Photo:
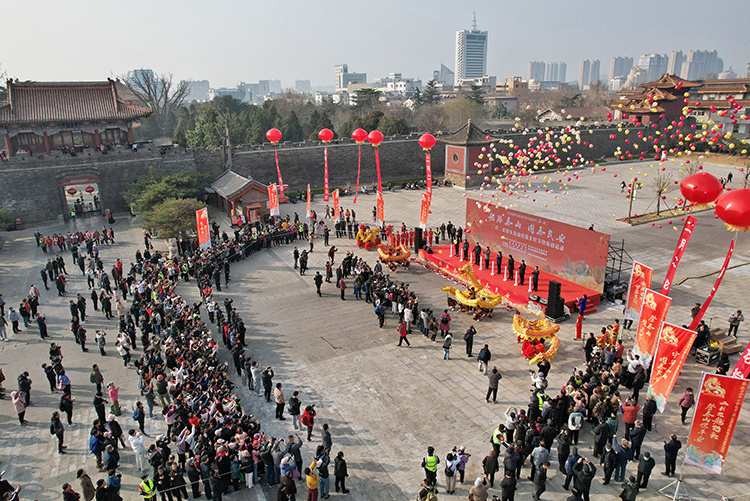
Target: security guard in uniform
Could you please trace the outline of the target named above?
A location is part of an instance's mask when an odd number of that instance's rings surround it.
[[[435,449],[431,445],[427,450],[428,454],[423,460],[421,465],[425,471],[425,476],[428,481],[431,485],[435,485],[437,478],[437,466],[440,462],[440,459],[434,453]]]
[[[504,424],[499,424],[497,428],[493,431],[492,438],[492,443],[493,449],[495,453],[495,457],[500,457],[500,445],[504,443],[505,437],[505,428]]]
[[[154,482],[150,479],[148,475],[142,475],[142,481],[139,486],[139,493],[143,498],[145,500],[152,500],[156,496],[156,492]]]

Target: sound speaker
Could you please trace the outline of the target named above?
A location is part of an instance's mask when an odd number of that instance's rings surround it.
[[[549,289],[547,301],[546,315],[551,318],[561,318],[564,313],[564,302],[560,295],[561,286],[560,282],[554,281],[549,281]]]
[[[423,237],[423,233],[422,228],[418,227],[416,228],[415,229],[415,250],[417,251],[425,246],[425,243]]]
[[[434,253],[432,249],[430,248],[432,247],[427,246],[424,248],[425,250],[428,254],[432,254]]]
[[[556,298],[560,296],[561,287],[561,283],[550,279],[548,291],[548,300],[549,304],[553,304]]]

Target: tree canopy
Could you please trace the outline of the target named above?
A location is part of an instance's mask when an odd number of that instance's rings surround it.
[[[189,236],[194,236],[197,232],[197,226],[195,212],[205,207],[204,203],[194,198],[168,198],[154,207],[148,212],[144,214],[142,227],[158,237],[167,239],[174,238],[184,239]]]
[[[150,211],[156,206],[171,198],[184,198],[199,197],[203,195],[203,191],[209,181],[211,176],[207,174],[188,172],[163,176],[158,174],[152,166],[146,175],[135,178],[129,181],[128,186],[122,193],[125,200],[137,211],[146,213]]]

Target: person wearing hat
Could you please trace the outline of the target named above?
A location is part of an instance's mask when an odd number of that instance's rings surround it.
[[[424,468],[426,480],[432,485],[436,485],[437,475],[437,467],[440,462],[439,457],[434,454],[435,450],[433,446],[429,446],[427,450],[427,456],[423,458],[421,465]]]
[[[141,476],[142,481],[139,485],[139,494],[146,500],[150,500],[154,498],[156,494],[155,486],[153,480],[151,480],[147,474]]]

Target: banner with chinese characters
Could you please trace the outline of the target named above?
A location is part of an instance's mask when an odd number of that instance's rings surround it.
[[[339,197],[339,190],[337,189],[333,191],[333,199],[334,209],[333,207],[334,215],[334,221],[338,222],[340,219]]]
[[[377,182],[377,197],[376,214],[376,218],[378,225],[382,227],[384,224],[384,202],[382,189],[381,174],[379,154],[379,150],[376,146],[375,151],[376,164]]]
[[[698,220],[692,216],[688,216],[680,236],[671,262],[661,290],[661,294],[668,295],[678,266],[683,255],[686,247],[689,242],[696,224]]]
[[[200,249],[203,250],[208,249],[211,245],[211,240],[207,208],[204,208],[196,211],[196,216],[198,240]]]
[[[704,373],[702,379],[691,427],[686,454],[685,463],[705,468],[717,473],[721,473],[743,403],[749,381],[722,375]]]
[[[426,230],[430,204],[429,197],[426,193],[423,192],[421,197],[420,220],[420,226],[422,230]]]
[[[323,202],[329,202],[329,173],[328,154],[328,150],[327,145],[324,149],[324,185]]]
[[[284,195],[284,186],[281,173],[280,170],[279,164],[278,153],[277,148],[275,148],[275,156],[277,171],[279,183],[280,195],[283,199]]]
[[[425,153],[426,177],[426,190],[430,204],[431,202],[433,189],[432,182],[431,157],[429,152]]]
[[[653,269],[638,262],[634,262],[631,275],[625,312],[625,319],[631,319],[637,325],[639,321],[639,317],[644,295],[646,290],[651,288]]]
[[[668,399],[672,391],[694,341],[698,333],[696,332],[664,322],[661,328],[651,366],[651,376],[647,393],[654,396],[659,411],[663,413]]]
[[[702,319],[724,277],[732,256],[735,245],[735,240],[732,240],[729,249],[722,267],[718,275],[714,285],[708,297],[701,307],[697,315],[693,319],[690,325],[690,330],[695,330]]]
[[[730,375],[734,377],[745,379],[750,375],[750,342],[742,354],[737,363],[734,369]]]
[[[271,216],[279,216],[279,202],[276,184],[272,184],[268,186],[269,201],[268,204]]]
[[[667,315],[671,302],[671,298],[649,289],[644,293],[643,303],[639,317],[639,321],[634,350],[644,361],[647,365],[651,361],[658,338],[658,332]]]
[[[484,248],[489,247],[492,252],[502,251],[505,255],[512,254],[517,263],[524,259],[531,270],[535,266],[560,278],[598,292],[603,290],[609,246],[609,235],[533,215],[496,206],[486,202],[467,199],[466,224],[472,231],[466,234],[472,246],[477,242]]]
[[[306,218],[310,219],[311,213],[311,191],[310,184],[308,184],[307,187],[307,193],[306,214]]]

